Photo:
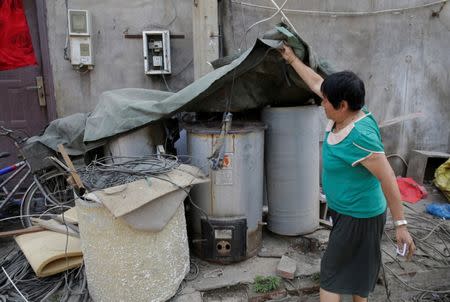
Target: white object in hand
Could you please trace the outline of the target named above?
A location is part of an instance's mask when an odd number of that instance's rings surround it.
[[[408,244],[404,243],[403,248],[401,251],[398,247],[398,245],[396,251],[398,255],[403,256],[405,256],[407,253],[407,245]]]

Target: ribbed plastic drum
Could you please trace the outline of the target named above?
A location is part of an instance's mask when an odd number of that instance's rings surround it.
[[[267,125],[265,149],[265,167],[267,187],[268,209],[268,227],[272,232],[283,235],[298,235],[313,232],[319,225],[319,133],[320,129],[319,118],[319,108],[314,105],[311,106],[270,108],[263,109],[262,120]]]

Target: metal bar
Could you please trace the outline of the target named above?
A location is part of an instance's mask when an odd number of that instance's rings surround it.
[[[34,175],[34,181],[37,186],[38,190],[44,195],[44,199],[46,203],[48,201],[53,205],[57,206],[61,206],[61,205],[60,201],[56,199],[53,195],[54,193],[49,192],[47,191],[45,183],[44,186],[36,175]],[[63,179],[64,175],[63,173],[59,173],[61,174],[56,174],[52,175],[47,179],[44,180],[44,182],[53,177],[61,176]],[[67,202],[68,201],[64,202],[67,203]]]
[[[38,226],[33,226],[25,229],[21,229],[15,230],[10,231],[0,232],[0,238],[4,238],[11,237],[19,235],[37,232],[46,230],[45,228]]]
[[[7,183],[25,168],[26,166],[23,161],[16,164],[15,163],[16,168],[19,167],[17,170],[4,181],[0,184],[0,187],[2,187]],[[15,169],[13,169],[9,171],[13,171]],[[3,175],[1,172],[0,175]]]
[[[49,121],[53,120],[57,118],[56,105],[55,92],[53,74],[50,61],[50,55],[48,38],[47,23],[47,1],[43,0],[36,0],[37,21],[38,23],[39,39],[41,48],[42,68],[42,73],[44,82],[46,103],[47,105],[45,109],[48,115]]]
[[[124,38],[129,39],[143,39],[142,34],[124,34]],[[185,35],[183,34],[170,34],[170,39],[184,39],[185,37]]]
[[[1,201],[0,205],[0,209],[8,202],[18,189],[19,187],[28,176],[29,176],[31,172],[29,169],[27,172],[16,185],[8,195],[3,201]]]

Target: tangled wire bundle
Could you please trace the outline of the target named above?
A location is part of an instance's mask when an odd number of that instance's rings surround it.
[[[152,155],[144,157],[105,157],[91,162],[88,166],[78,169],[77,171],[87,189],[92,191],[120,185],[128,183],[151,176],[168,173],[177,168],[180,164],[179,159],[173,155]]]

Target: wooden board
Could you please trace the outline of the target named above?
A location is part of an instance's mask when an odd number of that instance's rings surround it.
[[[10,231],[0,232],[0,238],[4,238],[31,233],[37,232],[45,230],[44,228],[37,226],[33,226],[25,229],[21,229],[15,230]]]

